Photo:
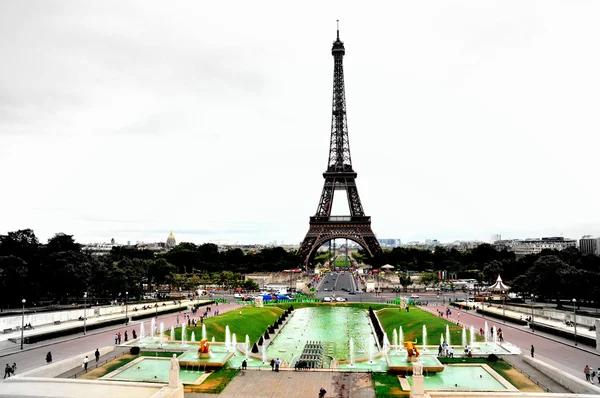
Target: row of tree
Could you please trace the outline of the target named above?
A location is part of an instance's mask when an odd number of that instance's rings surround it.
[[[95,297],[114,298],[127,291],[131,297],[139,295],[145,290],[153,291],[163,285],[186,289],[203,284],[215,284],[229,288],[254,286],[251,281],[245,281],[243,275],[254,272],[275,272],[298,267],[301,262],[297,254],[278,247],[246,252],[238,248],[220,252],[215,244],[181,243],[164,254],[127,246],[114,247],[108,255],[98,256],[86,253],[71,235],[57,234],[45,244],[40,244],[33,231],[28,229],[0,235],[0,305],[17,304],[24,298],[31,302],[40,300],[63,301],[69,297],[82,297],[84,291]],[[593,255],[583,255],[574,247],[559,252],[550,250],[516,259],[515,254],[506,250],[498,251],[490,244],[483,244],[471,250],[461,251],[437,246],[434,251],[400,247],[385,251],[373,258],[368,258],[360,251],[354,255],[357,261],[369,263],[376,269],[385,264],[394,265],[404,283],[410,283],[406,271],[415,271],[419,273],[445,271],[448,278],[472,278],[483,284],[492,284],[500,273],[512,291],[547,299],[573,298],[600,301],[600,257]],[[326,261],[326,256],[317,257],[315,261]],[[431,282],[435,282],[435,274]]]
[[[88,293],[90,300],[114,299],[125,296],[126,291],[130,297],[137,297],[146,292],[172,288],[193,289],[202,284],[213,284],[227,288],[241,287],[250,290],[258,287],[253,281],[245,280],[242,274],[258,270],[276,271],[298,266],[297,256],[279,247],[264,249],[257,253],[245,253],[238,249],[220,252],[215,244],[196,245],[184,242],[166,253],[157,253],[128,246],[114,247],[109,254],[98,256],[84,251],[71,235],[60,233],[50,238],[46,244],[41,244],[32,230],[27,229],[0,235],[0,307],[19,305],[23,297],[28,303],[49,302],[47,303],[82,301],[84,292]]]

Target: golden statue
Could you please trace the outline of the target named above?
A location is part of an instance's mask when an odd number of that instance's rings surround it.
[[[205,338],[200,341],[198,350],[198,354],[208,354],[209,352],[209,348],[210,344],[206,338]]]
[[[420,354],[416,346],[416,342],[413,342],[409,341],[403,343],[406,349],[407,349],[408,357],[409,362],[417,361]]]

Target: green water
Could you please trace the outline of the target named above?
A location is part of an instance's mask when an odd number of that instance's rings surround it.
[[[328,343],[327,351],[335,359],[349,359],[349,344],[350,338],[354,338],[355,357],[368,357],[368,338],[371,334],[371,327],[367,312],[363,309],[348,307],[309,307],[295,310],[292,316],[267,349],[267,357],[272,358],[282,358],[289,362],[292,358],[300,355],[305,344],[309,341],[320,341]],[[372,351],[374,355],[378,350],[373,340]]]
[[[507,390],[505,386],[498,381],[481,366],[477,365],[469,366],[450,366],[446,365],[443,372],[429,375],[424,372],[424,384],[426,389],[463,390],[467,389],[492,391],[493,390]],[[412,386],[412,376],[406,377]]]
[[[170,359],[144,358],[130,367],[110,377],[112,379],[123,379],[135,381],[154,382],[169,382]],[[183,383],[194,383],[205,372],[198,370],[190,370],[180,369],[180,378]]]

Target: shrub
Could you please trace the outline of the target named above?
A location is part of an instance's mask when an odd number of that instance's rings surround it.
[[[497,362],[498,360],[498,359],[497,355],[496,355],[492,353],[493,354],[491,354],[487,357],[487,361],[490,362]]]

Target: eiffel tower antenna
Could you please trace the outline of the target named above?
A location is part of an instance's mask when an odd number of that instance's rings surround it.
[[[309,230],[297,253],[308,267],[310,260],[318,248],[326,242],[340,238],[350,239],[360,245],[369,255],[373,256],[382,250],[371,228],[371,220],[364,212],[355,181],[357,173],[353,170],[349,144],[343,66],[343,58],[345,54],[344,44],[339,37],[339,19],[337,25],[337,36],[332,47],[332,55],[334,59],[334,78],[332,108],[332,117],[329,155],[327,168],[323,175],[325,182],[315,216],[310,217],[310,223]],[[350,216],[331,216],[334,193],[343,189],[346,193],[350,212]]]

